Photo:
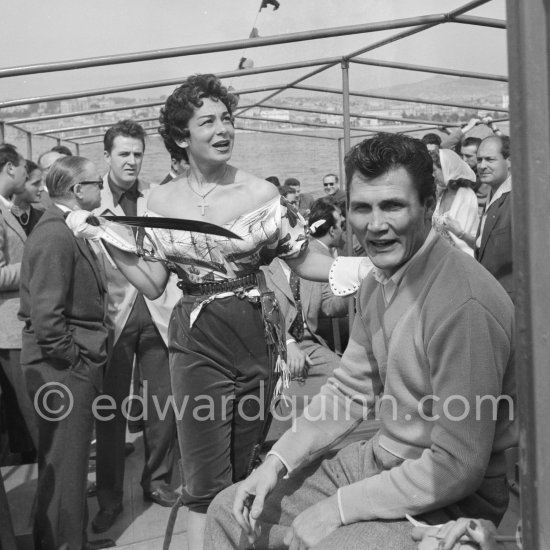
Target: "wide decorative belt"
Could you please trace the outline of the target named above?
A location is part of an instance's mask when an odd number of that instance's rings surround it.
[[[184,294],[195,296],[208,296],[225,292],[231,292],[237,290],[247,290],[256,286],[257,286],[257,273],[255,272],[238,278],[230,279],[223,281],[218,281],[205,283],[195,284],[180,279],[177,284]]]

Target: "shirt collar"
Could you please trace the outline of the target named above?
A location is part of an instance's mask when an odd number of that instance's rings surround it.
[[[501,197],[504,193],[511,192],[512,187],[512,180],[510,174],[507,179],[497,188],[496,192],[492,195],[490,199],[486,204],[485,211],[487,211],[489,207]]]
[[[71,208],[70,208],[63,204],[56,202],[53,203],[64,213],[68,213],[72,212]]]
[[[11,210],[12,206],[13,208],[13,204],[12,202],[1,195],[0,196],[0,201],[7,209]]]
[[[413,256],[390,277],[388,277],[379,269],[375,267],[373,269],[373,275],[375,279],[381,286],[386,305],[389,303],[411,264],[420,256],[421,256],[435,238],[436,237],[436,233],[432,228],[427,237],[422,245]]]
[[[134,183],[129,189],[125,190],[118,186],[111,177],[110,171],[107,176],[107,181],[113,197],[114,206],[118,206],[124,194],[129,198],[133,198],[136,200],[144,195],[138,190],[138,178]]]

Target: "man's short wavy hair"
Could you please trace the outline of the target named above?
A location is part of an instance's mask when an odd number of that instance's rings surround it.
[[[68,196],[72,187],[83,179],[87,167],[91,161],[83,157],[73,155],[62,157],[55,161],[48,172],[45,183],[51,198],[60,198]]]
[[[196,109],[201,107],[205,98],[221,101],[226,107],[231,117],[238,102],[238,97],[227,90],[216,76],[212,74],[200,74],[191,76],[169,96],[161,109],[159,118],[160,126],[158,131],[164,142],[166,148],[176,159],[175,152],[188,162],[188,156],[186,151],[176,144],[189,137],[188,124]]]
[[[144,150],[145,146],[146,133],[143,127],[138,123],[131,119],[125,119],[120,121],[119,121],[108,129],[104,136],[104,150],[111,154],[115,138],[119,136],[128,137],[138,139],[142,142]]]
[[[348,193],[354,173],[358,172],[367,179],[374,179],[386,173],[401,167],[405,169],[412,179],[417,190],[420,202],[424,204],[430,198],[435,199],[436,188],[433,173],[433,161],[424,143],[420,140],[399,134],[379,133],[373,137],[365,140],[354,146],[345,157],[345,169]]]

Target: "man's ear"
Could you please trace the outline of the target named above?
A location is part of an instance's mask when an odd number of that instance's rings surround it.
[[[111,164],[111,153],[106,150],[104,150],[104,158],[106,162],[109,166],[110,168]]]
[[[425,209],[426,207],[426,218],[430,220],[431,220],[432,217],[435,210],[436,202],[436,201],[435,197],[431,196],[427,198],[426,197],[424,204]]]

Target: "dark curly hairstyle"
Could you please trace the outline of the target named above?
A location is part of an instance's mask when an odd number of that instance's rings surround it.
[[[210,98],[221,101],[226,107],[231,117],[238,102],[237,96],[231,93],[222,85],[220,80],[213,74],[199,74],[191,76],[169,96],[160,111],[159,121],[160,123],[159,132],[169,153],[176,158],[175,151],[179,150],[182,158],[188,162],[188,156],[186,151],[177,145],[177,141],[181,141],[189,137],[188,124],[196,109],[203,105],[202,98]]]
[[[361,142],[353,147],[345,157],[345,170],[349,200],[349,192],[353,175],[357,171],[368,179],[376,178],[392,170],[403,167],[411,177],[416,187],[420,201],[423,205],[430,198],[435,199],[435,183],[433,175],[433,161],[424,143],[417,139],[402,135],[381,132],[372,137]]]

